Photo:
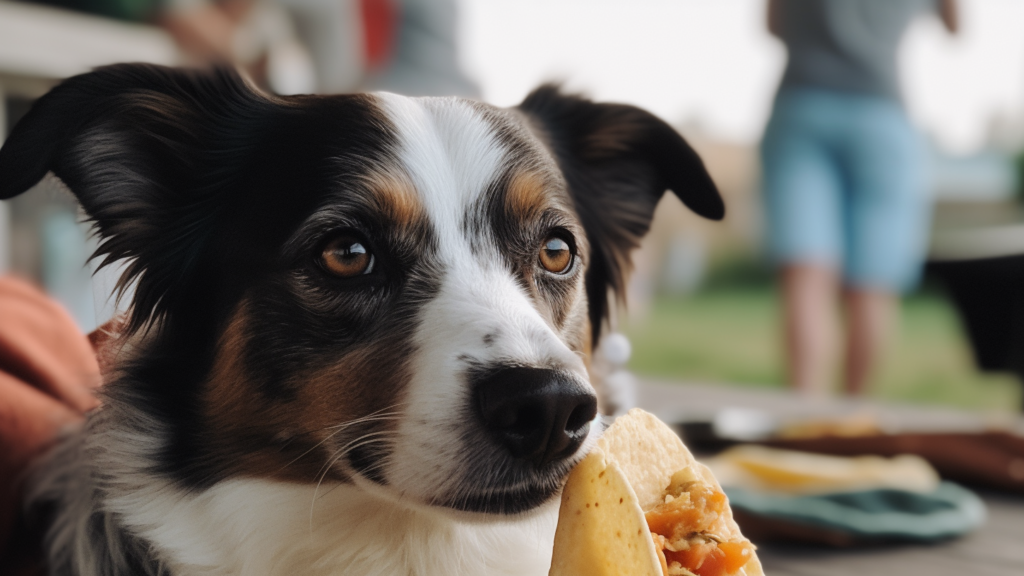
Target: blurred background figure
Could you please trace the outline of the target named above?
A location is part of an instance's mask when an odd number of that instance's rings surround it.
[[[899,294],[915,285],[923,263],[930,215],[923,140],[912,127],[901,102],[896,63],[898,43],[913,18],[922,12],[937,11],[949,32],[955,33],[958,27],[955,0],[769,0],[768,29],[785,43],[789,57],[762,144],[763,182],[769,254],[780,270],[789,385],[806,394],[827,391],[832,375],[837,330],[836,301],[841,292],[845,318],[844,391],[851,395],[863,392],[892,326]]]
[[[787,47],[764,26],[768,0],[601,0],[78,0],[0,0],[0,136],[5,135],[34,101],[61,79],[113,61],[145,61],[168,65],[217,61],[241,63],[255,80],[280,93],[382,89],[414,94],[478,94],[496,106],[513,106],[541,82],[555,80],[599,100],[636,104],[673,123],[698,150],[727,201],[728,217],[721,223],[700,222],[669,195],[659,206],[651,232],[636,255],[637,270],[628,289],[629,305],[614,326],[632,342],[631,355],[611,354],[608,369],[635,372],[642,387],[645,377],[749,388],[786,388],[776,277],[764,258],[764,210],[760,145],[787,62]],[[979,282],[972,258],[1024,256],[1024,178],[1018,177],[1013,160],[1024,155],[1024,2],[1009,0],[958,0],[961,29],[955,40],[936,17],[917,18],[899,43],[899,82],[906,110],[928,140],[926,178],[934,206],[927,278],[902,303],[894,336],[867,392],[871,398],[1004,410],[1021,406],[1024,357],[1024,289],[996,275]],[[94,277],[81,265],[93,248],[74,202],[53,179],[32,193],[0,204],[0,269],[33,280],[66,307],[84,332],[103,322],[113,310],[109,295],[117,270]],[[961,313],[961,298],[936,271],[962,265],[954,284],[991,289],[975,298],[990,303],[979,321]],[[989,352],[969,344],[977,334],[999,343]],[[1007,274],[1024,275],[1016,261],[1000,261]],[[891,20],[894,38],[900,35],[899,19]]]
[[[456,45],[457,9],[454,0],[225,0],[218,2],[203,0],[172,0],[157,20],[188,53],[200,61],[233,63],[247,69],[256,81],[279,93],[339,93],[372,90],[386,90],[414,96],[439,95],[478,96],[479,88],[460,70]]]
[[[387,90],[410,95],[445,95],[478,96],[479,90],[459,68],[456,49],[457,11],[455,0],[35,0],[36,2],[132,22],[154,22],[169,32],[188,59],[197,64],[219,63],[236,65],[262,86],[282,94],[305,93],[338,93],[369,90]]]

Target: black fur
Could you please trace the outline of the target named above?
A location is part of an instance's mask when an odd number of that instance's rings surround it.
[[[171,426],[172,440],[158,459],[165,472],[188,485],[203,486],[218,480],[217,464],[203,459],[198,392],[212,365],[216,339],[245,291],[297,264],[282,257],[281,246],[360,164],[384,161],[395,141],[394,132],[367,96],[270,98],[254,91],[234,72],[222,69],[209,73],[135,64],[110,66],[67,80],[38,101],[14,129],[0,152],[0,198],[9,198],[30,188],[50,170],[70,188],[95,224],[102,241],[97,253],[105,264],[126,258],[130,263],[121,284],[136,283],[129,330],[159,326],[137,364],[123,368],[155,419]],[[268,394],[288,394],[274,378],[266,378]],[[272,352],[287,357],[288,349]]]
[[[622,298],[629,269],[629,255],[648,231],[655,207],[666,189],[670,189],[698,215],[717,220],[725,216],[724,204],[702,161],[689,145],[671,126],[644,110],[628,105],[595,103],[580,97],[563,94],[552,84],[535,89],[518,107],[537,122],[554,154],[564,175],[592,248],[586,278],[593,345],[597,344],[608,310],[608,290]]]

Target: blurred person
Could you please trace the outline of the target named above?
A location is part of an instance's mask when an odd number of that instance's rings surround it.
[[[840,293],[845,313],[845,360],[842,378],[846,394],[861,394],[878,361],[898,309],[898,295],[916,284],[923,259],[930,213],[923,142],[908,120],[898,87],[896,52],[903,33],[916,15],[937,12],[950,34],[959,29],[956,0],[768,0],[768,30],[786,44],[789,58],[762,144],[763,179],[769,255],[780,268],[787,372],[790,385],[802,393],[823,394],[831,380],[838,329],[835,312]]]
[[[336,93],[353,91],[358,88],[367,70],[386,59],[386,52],[378,47],[390,44],[394,22],[394,0],[167,0],[156,22],[173,36],[178,44],[194,63],[233,64],[246,72],[253,81],[278,93]]]
[[[391,43],[395,18],[395,0],[166,0],[155,21],[170,33],[193,63],[233,64],[243,70],[258,85],[283,94],[306,93],[339,93],[357,90],[368,69],[383,63],[387,56],[385,47]]]
[[[399,15],[394,44],[387,65],[378,67],[369,75],[366,89],[390,91],[410,96],[446,96],[453,95],[472,98],[480,98],[480,87],[464,73],[459,62],[457,41],[458,7],[456,0],[400,0],[398,7]]]
[[[448,95],[479,97],[479,88],[464,74],[459,63],[456,40],[458,8],[456,0],[30,0],[36,2],[127,21],[156,23],[170,34],[192,63],[235,64],[259,85],[279,93],[340,93],[371,89],[392,91],[411,96]]]
[[[219,0],[170,0],[159,21],[188,53],[202,61],[231,62],[240,65],[255,79],[282,93],[315,92],[324,94],[371,90],[391,91],[410,96],[447,96],[479,97],[479,88],[461,71],[456,42],[458,12],[455,0]],[[275,81],[275,57],[285,57],[284,66],[302,66],[302,55],[295,55],[297,49],[304,50],[311,62],[314,79],[310,82]]]

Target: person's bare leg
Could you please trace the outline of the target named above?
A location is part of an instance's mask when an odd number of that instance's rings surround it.
[[[871,289],[848,289],[844,295],[846,314],[846,341],[845,362],[843,378],[844,390],[848,395],[859,395],[864,392],[879,363],[884,347],[888,343],[899,302],[897,296],[887,291]]]
[[[823,265],[803,264],[783,266],[781,273],[787,372],[790,386],[801,393],[815,395],[823,394],[828,391],[834,368],[834,357],[838,332],[836,313],[836,302],[838,294],[838,280],[835,271]]]

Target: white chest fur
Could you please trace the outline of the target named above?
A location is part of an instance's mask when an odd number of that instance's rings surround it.
[[[185,493],[165,483],[110,498],[108,505],[119,512],[124,523],[159,549],[159,554],[176,575],[285,575],[308,574],[454,576],[545,575],[549,568],[558,502],[553,502],[528,515],[501,521],[457,521],[442,513],[406,507],[350,485],[320,486],[314,503],[314,486],[252,479],[226,481],[198,493]]]

